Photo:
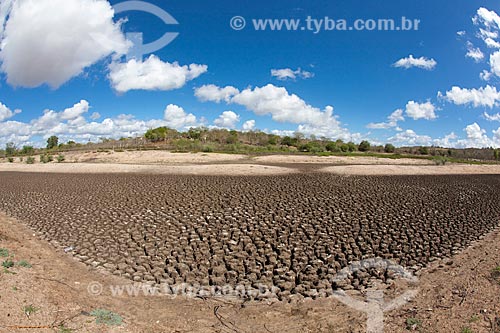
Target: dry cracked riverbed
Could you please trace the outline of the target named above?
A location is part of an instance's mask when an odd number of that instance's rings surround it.
[[[208,286],[275,286],[275,294],[260,294],[262,298],[275,297],[285,301],[295,298],[328,296],[337,287],[360,289],[367,287],[376,279],[386,281],[393,278],[389,273],[371,270],[354,274],[345,281],[335,281],[336,274],[351,261],[375,257],[392,259],[403,266],[417,269],[435,259],[450,256],[497,227],[500,220],[500,177],[487,175],[461,176],[339,176],[327,174],[307,173],[279,176],[224,176],[71,174],[0,173],[0,210],[24,222],[42,237],[63,247],[72,247],[73,256],[90,265],[101,266],[113,273],[137,281],[173,286],[181,284]]]

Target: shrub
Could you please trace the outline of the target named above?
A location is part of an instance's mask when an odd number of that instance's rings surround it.
[[[394,153],[395,149],[395,146],[389,143],[385,145],[384,150],[387,153]]]
[[[428,149],[429,148],[423,146],[419,147],[418,152],[419,150],[419,154],[424,155],[428,155],[429,153]]]
[[[14,158],[12,157],[8,157],[8,161],[9,163],[13,163],[14,162]]]
[[[59,163],[63,163],[61,162],[65,161],[65,156],[61,154],[59,156],[58,154],[57,161]]]
[[[326,146],[325,147],[327,151],[334,152],[339,152],[340,150],[339,146],[334,142],[330,141],[326,144]]]
[[[34,150],[33,146],[23,146],[21,152],[24,155],[32,155],[34,152]]]
[[[358,149],[358,150],[362,152],[366,152],[370,150],[371,146],[371,145],[368,141],[364,140],[359,144]]]
[[[118,326],[122,324],[123,320],[120,315],[119,315],[108,310],[102,309],[96,309],[91,312],[90,315],[96,318],[96,323],[99,324],[103,324],[111,326]]]
[[[18,262],[17,265],[21,267],[28,268],[32,268],[32,266],[29,262],[25,260],[22,260]]]
[[[445,165],[447,163],[448,159],[446,157],[440,156],[435,156],[437,157],[433,157],[432,159],[436,165]]]
[[[353,152],[356,151],[357,147],[356,144],[353,143],[353,142],[349,142],[347,143],[348,149],[349,152]]]
[[[211,146],[206,145],[202,147],[202,152],[207,153],[213,152],[214,150],[212,146]]]
[[[34,164],[35,160],[34,158],[30,156],[30,157],[27,158],[26,161],[27,164]]]
[[[8,249],[2,248],[0,248],[0,257],[7,257],[9,256],[9,252]]]
[[[58,140],[59,140],[57,136],[52,136],[47,139],[47,149],[51,149],[57,147],[58,145]]]
[[[6,269],[10,268],[14,266],[14,262],[10,259],[8,259],[2,262],[2,267],[6,268]]]
[[[48,163],[53,161],[53,157],[52,155],[44,154],[45,155],[40,155],[40,162],[43,163]]]

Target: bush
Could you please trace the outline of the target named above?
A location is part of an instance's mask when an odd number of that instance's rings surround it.
[[[284,136],[281,141],[281,145],[285,145],[290,147],[291,146],[297,146],[298,142],[298,139],[296,138],[292,138],[289,136]]]
[[[14,162],[14,158],[12,157],[8,157],[8,161],[9,163],[13,163]]]
[[[40,162],[43,163],[48,163],[53,161],[53,157],[52,155],[44,154],[45,155],[40,155]]]
[[[421,155],[428,155],[429,153],[428,148],[423,146],[421,148],[420,146],[418,150]]]
[[[23,146],[21,152],[24,155],[32,155],[34,152],[34,150],[33,146]]]
[[[59,140],[57,136],[52,136],[47,139],[47,149],[52,149],[57,147],[58,145],[58,140]]]
[[[394,153],[395,151],[395,146],[389,143],[385,145],[384,150],[387,153]]]
[[[122,324],[123,320],[121,316],[108,310],[102,309],[96,309],[91,312],[90,315],[96,318],[96,323],[99,324],[103,324],[111,326],[118,326]]]
[[[340,150],[339,146],[334,142],[331,141],[327,143],[325,147],[327,151],[332,152],[339,152]]]
[[[35,160],[34,158],[30,156],[30,157],[27,158],[26,161],[27,164],[34,164]]]
[[[202,147],[202,152],[206,153],[210,153],[214,151],[214,150],[212,146],[210,146],[206,145]]]
[[[61,154],[59,156],[58,154],[57,161],[59,163],[63,163],[61,162],[65,161],[65,156]]]
[[[432,159],[436,165],[445,165],[447,162],[449,160],[445,157],[441,156],[437,156],[433,158]]]
[[[366,152],[370,150],[371,146],[371,145],[368,141],[364,140],[359,144],[358,149],[358,150],[362,152]]]

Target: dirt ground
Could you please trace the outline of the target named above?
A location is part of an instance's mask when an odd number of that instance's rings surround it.
[[[17,158],[14,159],[14,163],[8,163],[6,159],[0,159],[0,171],[79,173],[143,173],[166,174],[209,175],[271,175],[292,173],[306,169],[345,175],[425,175],[448,174],[500,174],[500,164],[492,165],[448,164],[444,166],[436,166],[432,161],[419,159],[396,159],[369,157],[290,155],[274,155],[253,157],[245,155],[210,153],[173,153],[166,151],[151,151],[95,152],[74,152],[64,153],[65,160],[62,164],[55,162],[44,164],[35,159],[35,164],[29,165]]]
[[[151,296],[111,295],[112,286],[127,286],[132,282],[78,262],[56,244],[50,244],[42,240],[22,223],[0,213],[0,249],[6,249],[14,264],[26,259],[32,268],[16,265],[9,268],[0,267],[0,332],[205,332],[366,332],[366,315],[348,307],[335,299],[308,300],[298,303],[262,302],[245,302],[227,299]],[[385,332],[426,332],[491,333],[500,332],[500,237],[500,230],[496,230],[452,258],[433,262],[418,274],[418,295],[400,308],[385,314]],[[0,171],[83,172],[140,172],[165,167],[165,162],[150,162],[153,166],[137,159],[110,164],[117,161],[85,160],[78,158],[81,163],[41,164],[0,163]],[[369,166],[333,166],[322,171],[344,174],[414,174],[481,173],[500,174],[500,166],[478,166],[460,165],[434,166],[390,165],[394,160],[384,160]],[[239,172],[246,175],[252,167],[260,172],[296,172],[292,163],[308,163],[303,159],[283,160],[290,163],[290,168],[266,165],[283,163],[282,157],[268,157],[251,161],[238,155],[224,155],[223,166],[213,157],[208,157],[211,168],[206,165],[184,169],[197,174]],[[123,323],[118,326],[99,325],[91,314],[95,309],[107,309],[123,317]],[[169,164],[190,164],[194,162],[181,159],[192,154],[171,154],[184,157]],[[344,159],[333,158],[325,163],[342,164]],[[236,165],[235,170],[223,169],[227,164]],[[93,292],[96,285],[102,291],[97,295]],[[188,165],[177,165],[177,173]],[[8,257],[0,257],[0,262],[6,261]],[[407,160],[396,160],[409,164]],[[363,164],[359,159],[356,164]]]
[[[0,214],[0,248],[8,249],[14,261],[27,260],[33,268],[15,267],[0,272],[0,332],[211,332],[364,332],[366,315],[349,308],[335,299],[307,300],[300,303],[261,303],[219,299],[191,299],[183,297],[172,298],[167,296],[112,296],[110,286],[130,285],[130,281],[111,275],[78,262],[59,248],[38,239],[32,232],[19,222]],[[418,294],[414,299],[402,307],[385,314],[386,332],[407,332],[407,320],[414,320],[416,332],[500,332],[500,288],[498,277],[491,272],[500,264],[500,233],[495,231],[451,259],[435,262],[419,273]],[[96,323],[90,312],[99,308],[112,311],[123,317],[123,324],[119,326],[108,326]],[[89,286],[102,286],[102,293],[96,296],[88,291]],[[28,316],[24,308],[31,305],[37,310]]]

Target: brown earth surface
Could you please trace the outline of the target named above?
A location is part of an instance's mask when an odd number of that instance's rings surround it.
[[[194,298],[163,296],[144,296],[141,289],[140,296],[112,295],[112,286],[130,286],[132,282],[128,279],[110,274],[107,270],[78,262],[58,244],[45,241],[22,221],[0,214],[0,248],[8,249],[13,261],[26,260],[34,266],[27,268],[17,266],[7,269],[0,268],[0,332],[66,332],[58,327],[70,328],[74,332],[365,332],[366,315],[350,308],[333,298],[306,299],[294,302],[281,302],[274,299],[260,302],[221,298]],[[493,333],[500,332],[500,273],[494,270],[500,267],[500,234],[497,228],[450,258],[434,261],[418,272],[418,295],[402,307],[386,313],[386,332],[407,332],[413,330],[421,332],[482,332]],[[328,167],[327,173],[362,175],[404,174],[500,174],[498,166],[449,165],[445,166],[379,165],[361,166],[327,166],[330,164],[343,164],[337,161],[328,163],[299,160],[287,164],[278,159],[250,163],[245,157],[245,162],[212,161],[198,167],[185,160],[160,165],[179,169],[150,171],[159,165],[119,165],[106,162],[47,164],[28,165],[0,163],[0,171],[92,173],[124,172],[147,173],[182,173],[182,168],[191,167],[185,174],[229,174],[236,170],[237,175],[296,174],[309,164],[319,164],[314,170]],[[124,317],[124,325],[113,327],[96,323],[90,312],[99,308],[109,309]],[[407,286],[397,281],[385,292],[389,299]],[[102,293],[94,295],[88,291],[89,286],[94,287],[97,281],[102,288]],[[32,304],[38,311],[27,316],[23,308]],[[250,168],[261,167],[258,172],[252,174]],[[414,326],[408,327],[406,320],[413,320]],[[237,169],[224,169],[228,163]]]
[[[32,264],[33,268],[14,268],[8,270],[16,274],[1,272],[0,277],[0,332],[63,332],[57,328],[61,325],[76,332],[306,332],[364,332],[366,316],[332,299],[323,299],[295,304],[278,302],[273,304],[251,303],[212,299],[195,299],[136,296],[111,296],[110,285],[129,285],[129,281],[75,261],[71,256],[34,236],[33,232],[14,219],[0,215],[0,247],[9,249],[15,260],[24,259]],[[419,274],[419,292],[414,300],[400,308],[386,314],[386,332],[406,332],[406,319],[415,317],[421,323],[417,330],[421,332],[465,332],[463,328],[470,328],[472,332],[494,333],[499,331],[500,303],[500,285],[492,274],[493,269],[500,264],[500,232],[494,231],[483,239],[449,260],[438,261],[433,263]],[[97,308],[105,308],[120,314],[124,319],[124,324],[119,327],[100,326],[87,314]],[[88,285],[95,282],[102,284],[104,292],[98,296],[93,296],[87,291]],[[23,313],[23,306],[34,305],[40,310],[28,317]]]

